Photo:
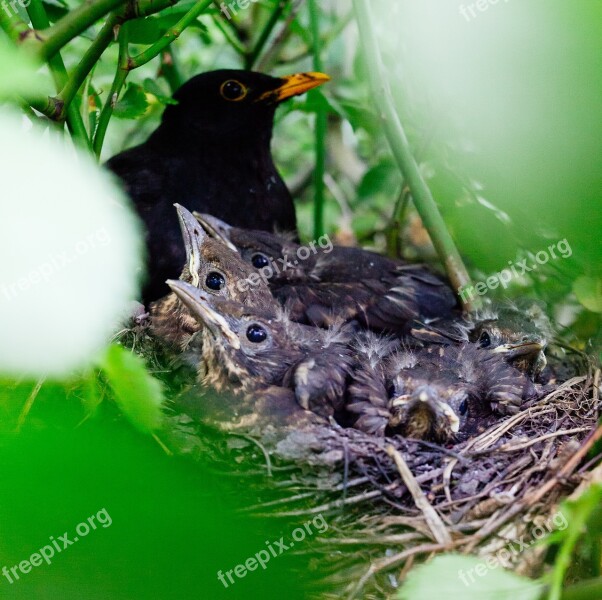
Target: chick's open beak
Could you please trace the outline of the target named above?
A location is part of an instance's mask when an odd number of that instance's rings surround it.
[[[330,80],[329,76],[323,73],[317,72],[305,72],[279,77],[284,82],[280,86],[261,95],[256,101],[268,101],[281,102],[291,97],[302,94],[313,88],[317,87]]]
[[[178,203],[174,204],[176,209],[186,251],[187,263],[192,279],[192,283],[196,288],[199,284],[198,273],[201,266],[200,247],[206,236],[201,226],[190,212]]]
[[[204,326],[208,328],[216,337],[221,336],[226,339],[231,346],[236,349],[240,349],[240,341],[238,337],[228,324],[225,318],[212,307],[212,298],[201,290],[181,280],[167,280],[167,284],[177,296],[187,307],[195,318]]]

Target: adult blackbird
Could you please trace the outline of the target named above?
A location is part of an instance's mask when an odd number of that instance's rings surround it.
[[[255,270],[236,253],[219,241],[209,237],[189,211],[177,203],[176,210],[185,249],[186,261],[180,279],[197,287],[209,294],[236,301],[248,306],[275,311],[279,308],[266,283],[257,277]],[[200,328],[198,321],[190,312],[187,306],[181,302],[174,292],[152,303],[150,307],[152,333],[175,351],[188,350],[190,339]],[[239,285],[251,276],[255,276],[254,285]]]
[[[381,435],[399,433],[407,437],[444,442],[476,429],[480,422],[486,421],[494,415],[515,414],[525,401],[536,397],[541,393],[525,374],[507,363],[502,355],[469,343],[455,346],[433,346],[413,352],[400,350],[389,354],[380,368],[360,368],[354,373],[346,409],[358,416],[354,426],[367,432]]]
[[[405,332],[414,320],[445,317],[455,313],[457,300],[449,285],[425,266],[410,264],[358,248],[338,247],[321,239],[306,246],[301,246],[288,238],[267,232],[248,230],[231,226],[212,216],[194,213],[208,232],[233,247],[268,280],[273,294],[289,312],[290,318],[296,321],[321,326],[328,326],[336,320],[357,321],[363,326],[378,331]]]
[[[253,393],[271,386],[282,387],[292,390],[300,407],[326,417],[335,415],[342,409],[347,380],[353,363],[352,350],[348,344],[352,332],[344,327],[327,330],[301,325],[290,321],[282,310],[275,312],[260,308],[254,308],[208,293],[185,282],[170,280],[168,284],[203,327],[197,334],[202,340],[198,372],[202,382],[218,391],[230,392],[243,397],[252,397]]]
[[[280,102],[320,85],[330,78],[322,73],[303,73],[282,77],[272,77],[261,73],[238,70],[218,70],[195,76],[183,85],[173,96],[177,104],[167,106],[160,125],[143,144],[120,153],[107,162],[107,167],[121,179],[146,227],[148,281],[143,291],[143,301],[148,302],[168,293],[164,281],[179,275],[184,259],[184,250],[181,245],[177,221],[172,210],[173,202],[179,202],[193,209],[213,214],[237,225],[268,230],[296,230],[294,206],[289,192],[274,165],[270,149],[275,110]]]

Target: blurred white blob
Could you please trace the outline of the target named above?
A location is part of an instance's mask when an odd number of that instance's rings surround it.
[[[16,116],[0,111],[0,350],[0,372],[12,374],[41,375],[62,375],[87,364],[106,343],[118,319],[137,295],[142,245],[139,225],[121,192],[90,158],[77,153],[63,141],[38,129],[25,127]]]

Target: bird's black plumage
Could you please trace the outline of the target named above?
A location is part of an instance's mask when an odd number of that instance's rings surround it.
[[[271,231],[275,228],[294,231],[296,227],[294,206],[289,192],[274,164],[270,148],[275,110],[279,102],[323,83],[328,77],[316,72],[278,78],[255,72],[236,70],[218,70],[196,76],[183,85],[173,96],[177,104],[166,106],[160,127],[143,144],[120,153],[108,161],[107,167],[121,179],[146,227],[148,254],[148,281],[143,293],[145,303],[168,293],[164,281],[179,275],[184,259],[178,224],[172,205],[178,202],[190,208],[212,214],[238,225]]]

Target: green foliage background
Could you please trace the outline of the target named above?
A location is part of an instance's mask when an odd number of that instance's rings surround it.
[[[498,3],[467,23],[455,1],[402,2],[381,0],[370,3],[392,95],[419,165],[472,275],[479,280],[566,237],[574,255],[545,265],[533,278],[514,281],[506,293],[512,297],[532,294],[547,302],[571,343],[600,355],[602,288],[602,170],[600,102],[602,95],[602,6],[599,2],[553,3],[544,0]],[[0,598],[63,598],[306,597],[321,568],[303,578],[291,574],[317,566],[305,557],[286,555],[227,590],[217,581],[216,570],[232,568],[297,525],[242,516],[235,510],[257,501],[255,494],[207,466],[170,458],[148,433],[156,430],[163,393],[141,361],[113,347],[95,367],[67,382],[44,382],[28,413],[23,411],[37,382],[5,379],[0,387],[2,486],[0,493],[0,565],[13,565],[104,506],[114,522],[11,586],[0,577]],[[173,91],[191,76],[215,68],[254,68],[277,74],[323,69],[333,82],[279,108],[273,146],[277,164],[296,196],[301,234],[309,239],[322,231],[384,251],[401,250],[408,257],[435,261],[434,251],[421,234],[414,209],[384,135],[376,105],[358,35],[351,1],[300,2],[264,0],[250,4],[229,22],[216,3],[207,5],[173,44],[130,73],[114,107],[100,155],[101,161],[142,140],[155,128]],[[33,112],[58,92],[50,69],[35,64],[36,44],[28,39],[16,45],[0,33],[0,95],[35,120],[44,118]],[[71,107],[81,117],[90,146],[115,79],[119,48],[113,41],[86,76]],[[133,57],[156,44],[199,2],[185,0],[125,25]],[[102,18],[60,49],[68,74],[72,77],[104,22]],[[34,21],[45,11],[52,25],[84,4],[73,0],[31,0]],[[597,537],[584,541],[585,547],[598,547]],[[30,15],[19,7],[19,17],[28,24]],[[123,393],[133,385],[139,393]],[[398,228],[392,215],[402,216]]]

